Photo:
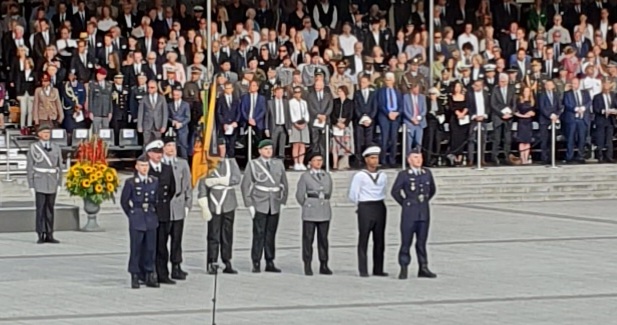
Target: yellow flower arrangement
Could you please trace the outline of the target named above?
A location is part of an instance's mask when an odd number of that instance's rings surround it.
[[[83,143],[78,147],[77,158],[77,162],[70,167],[69,171],[66,175],[66,188],[71,196],[78,196],[99,205],[106,200],[114,200],[114,195],[117,191],[119,184],[119,180],[116,169],[109,167],[105,159],[107,151],[105,143],[96,137]]]

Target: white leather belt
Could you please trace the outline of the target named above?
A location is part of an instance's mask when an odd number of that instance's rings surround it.
[[[215,190],[228,190],[233,188],[232,186],[217,185],[210,187]]]
[[[260,191],[267,192],[278,192],[282,189],[279,187],[268,187],[256,185],[255,184],[254,188]]]
[[[56,168],[45,168],[33,167],[34,171],[41,173],[54,174],[58,172],[58,169]]]

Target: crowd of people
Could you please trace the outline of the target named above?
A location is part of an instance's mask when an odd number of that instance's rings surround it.
[[[70,136],[76,128],[112,129],[117,145],[123,129],[136,129],[144,145],[169,133],[176,137],[180,157],[190,157],[204,102],[201,90],[216,82],[216,133],[228,156],[235,157],[236,148],[250,132],[255,143],[267,138],[272,139],[275,157],[290,159],[293,170],[306,170],[306,154],[315,152],[332,154],[333,169],[345,169],[354,163],[362,163],[361,154],[372,142],[381,144],[380,165],[395,166],[399,154],[421,145],[426,164],[473,165],[478,135],[485,138],[490,131],[490,151],[480,156],[497,164],[531,163],[530,155],[533,144],[541,143],[541,162],[550,162],[551,125],[558,124],[567,143],[566,162],[583,162],[590,143],[596,146],[596,158],[603,162],[613,162],[613,136],[617,103],[615,95],[617,76],[617,17],[615,4],[604,1],[536,2],[522,6],[510,0],[436,0],[433,13],[424,1],[326,0],[245,0],[213,1],[212,24],[208,30],[204,4],[198,1],[78,0],[43,0],[39,6],[28,9],[13,1],[2,1],[1,43],[2,121],[10,115],[19,116],[18,123],[24,134],[41,125],[64,128]],[[518,157],[513,160],[512,143],[518,144]],[[434,31],[431,39],[428,26],[432,15]],[[429,62],[429,48],[434,51],[434,60]],[[402,149],[401,129],[407,147]]]

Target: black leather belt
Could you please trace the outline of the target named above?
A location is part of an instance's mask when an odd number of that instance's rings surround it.
[[[318,199],[320,198],[319,194],[313,193],[308,193],[307,196],[309,198],[318,198]],[[330,195],[326,195],[325,194],[324,199],[328,200],[330,199]]]

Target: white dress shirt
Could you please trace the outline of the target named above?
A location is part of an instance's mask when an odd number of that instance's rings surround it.
[[[356,205],[361,202],[385,200],[387,188],[387,174],[380,171],[374,173],[370,173],[367,171],[359,171],[353,177],[350,186],[348,196],[349,200]],[[376,177],[377,181],[373,181]]]
[[[477,116],[482,116],[486,118],[487,117],[485,107],[484,99],[484,95],[482,91],[478,91],[480,92],[474,92],[474,95],[476,103],[476,114],[471,117],[474,118]]]

